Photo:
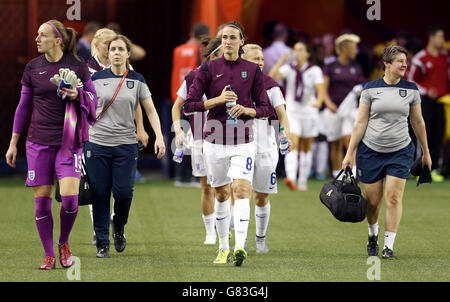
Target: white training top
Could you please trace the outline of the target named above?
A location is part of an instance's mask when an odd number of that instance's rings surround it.
[[[303,90],[303,94],[301,102],[295,101],[296,93],[300,93],[301,87],[297,87],[296,81],[297,73],[291,65],[286,64],[280,67],[279,71],[286,80],[286,110],[304,118],[312,118],[318,116],[318,109],[311,105],[316,101],[316,85],[324,83],[323,74],[321,68],[315,65],[303,72],[302,76]],[[306,63],[299,70],[304,71],[308,64]]]
[[[268,152],[272,150],[277,148],[277,145],[274,127],[270,125],[268,119],[254,119],[254,133],[256,144],[256,153],[258,154]],[[286,103],[281,90],[278,86],[276,86],[266,90],[271,104],[273,108],[286,104]]]

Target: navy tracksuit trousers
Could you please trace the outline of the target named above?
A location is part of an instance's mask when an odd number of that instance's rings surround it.
[[[111,192],[113,193],[114,201],[114,216],[113,221],[118,230],[122,230],[127,222],[130,208],[133,196],[133,192],[138,155],[138,148],[137,144],[120,145],[113,147],[104,146],[90,142],[87,142],[84,147],[84,154],[89,181],[93,192],[93,218],[98,248],[109,246],[110,206]]]

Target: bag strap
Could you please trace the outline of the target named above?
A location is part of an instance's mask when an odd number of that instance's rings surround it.
[[[115,100],[118,93],[128,73],[128,69],[127,69],[124,74],[122,78],[117,87],[113,96],[109,102],[103,109],[99,114],[96,119],[97,120],[102,116],[111,105],[114,101]]]
[[[350,178],[350,179],[352,183],[352,184],[356,186],[357,185],[356,180],[350,167],[347,166],[345,171],[346,173],[346,177]]]
[[[345,170],[343,169],[341,170],[335,178],[334,180],[336,181],[341,175],[341,174],[345,172],[343,179],[343,180],[340,184],[340,188],[341,190],[345,182],[345,179],[349,178],[352,184],[356,186],[357,184],[354,176],[350,167],[347,166]]]

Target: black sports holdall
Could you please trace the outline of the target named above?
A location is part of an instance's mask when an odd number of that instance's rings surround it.
[[[86,169],[86,165],[84,159],[84,155],[82,155],[81,166],[81,173],[79,189],[79,193],[78,204],[79,206],[92,204],[93,202],[93,194],[89,183],[87,174]],[[59,182],[56,183],[55,194],[55,198],[58,202],[62,202],[61,196],[60,193],[60,189]]]
[[[336,219],[343,222],[359,222],[365,219],[366,213],[366,200],[362,197],[360,189],[356,181],[350,168],[348,166],[345,170],[341,170],[334,180],[324,184],[320,193],[320,200],[331,212]],[[337,179],[344,173],[342,180]]]

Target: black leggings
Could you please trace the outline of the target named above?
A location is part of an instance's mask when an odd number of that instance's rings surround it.
[[[439,160],[443,144],[443,140],[445,129],[446,122],[443,104],[437,102],[437,99],[433,99],[426,96],[422,96],[422,101],[421,106],[422,110],[422,114],[425,122],[426,128],[428,145],[432,161],[432,169],[437,169],[439,165]]]

